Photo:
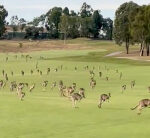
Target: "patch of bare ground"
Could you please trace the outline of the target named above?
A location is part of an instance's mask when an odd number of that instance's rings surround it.
[[[59,41],[54,40],[56,41],[51,40],[39,41],[27,41],[29,40],[24,41],[8,40],[1,40],[0,43],[0,51],[1,53],[14,52],[14,53],[21,52],[27,52],[38,51],[55,50],[80,50],[95,49],[97,49],[92,46],[87,46],[79,44],[65,44],[64,46],[63,41],[57,40]],[[22,48],[19,47],[19,43],[22,43],[23,44]]]
[[[144,55],[145,56],[140,56],[139,51],[131,51],[129,52],[131,53],[127,54],[124,52],[117,51],[119,52],[115,52],[108,55],[106,56],[113,56],[117,58],[122,58],[134,60],[146,61],[150,61],[150,56],[146,56],[146,52]]]

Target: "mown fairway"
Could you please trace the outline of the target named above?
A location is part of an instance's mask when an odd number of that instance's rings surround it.
[[[101,42],[93,44],[93,46],[97,46],[97,50],[71,50],[67,51],[63,50],[41,51],[29,53],[22,53],[26,56],[28,54],[33,57],[26,62],[25,58],[21,58],[21,53],[17,54],[18,58],[16,60],[14,53],[0,54],[0,77],[4,80],[2,73],[3,68],[8,74],[9,80],[5,88],[0,90],[0,138],[121,138],[140,138],[149,137],[150,133],[149,129],[150,119],[150,109],[144,109],[140,116],[136,114],[136,111],[131,111],[130,108],[137,105],[138,101],[144,98],[149,98],[150,94],[147,88],[150,84],[150,68],[149,63],[143,63],[136,61],[122,60],[124,59],[104,58],[103,56],[109,53],[109,45],[112,52],[119,48],[110,45],[110,42],[108,44]],[[81,102],[76,104],[80,107],[76,109],[72,108],[72,103],[66,97],[60,97],[60,95],[57,87],[51,90],[51,84],[55,81],[57,82],[62,79],[66,86],[70,86],[73,82],[77,83],[77,88],[85,88],[86,95],[86,99],[81,100]],[[22,82],[28,82],[30,85],[34,83],[37,85],[31,94],[27,88],[23,90],[26,94],[24,101],[20,101],[15,92],[10,92],[9,87],[11,81]],[[95,78],[97,82],[96,88],[92,90],[89,85],[90,79],[89,71],[83,69],[87,64],[91,69],[95,66]],[[100,110],[97,106],[100,94],[110,92],[112,96],[109,103],[105,102]],[[49,81],[46,91],[43,91],[41,84],[45,80]],[[38,60],[38,68],[44,73],[41,77],[34,68]],[[130,89],[130,83],[133,80],[137,81],[134,89]],[[125,84],[127,85],[127,89],[122,95],[121,86]],[[49,75],[45,75],[48,67],[50,67],[51,71]],[[98,73],[100,70],[103,74],[102,78],[99,78]],[[121,71],[123,76],[121,80],[118,78]],[[25,74],[23,77],[20,70],[24,70]],[[32,76],[30,73],[31,69],[35,71]],[[60,70],[59,68],[62,64],[64,69]],[[75,65],[78,69],[76,73],[74,69]],[[11,71],[14,71],[14,76],[11,76]],[[109,76],[109,81],[106,81],[106,76]],[[58,68],[58,73],[53,71]],[[115,73],[117,68],[120,73]],[[4,61],[8,56],[8,62]],[[40,60],[40,56],[45,57]],[[106,50],[104,49],[106,44]]]

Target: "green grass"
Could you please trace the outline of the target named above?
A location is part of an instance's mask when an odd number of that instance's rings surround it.
[[[150,114],[150,109],[144,109],[141,116],[136,115],[136,111],[131,111],[130,108],[135,106],[138,102],[140,100],[144,98],[149,98],[149,94],[147,88],[150,84],[150,67],[148,62],[141,62],[122,59],[108,58],[104,58],[104,55],[120,48],[118,48],[111,42],[89,40],[85,40],[84,43],[88,45],[97,46],[97,50],[83,50],[81,51],[77,50],[67,51],[63,50],[53,51],[45,51],[29,53],[33,58],[27,62],[21,57],[21,53],[18,53],[18,59],[16,60],[13,53],[5,54],[0,54],[0,72],[4,69],[8,73],[9,81],[4,89],[0,89],[0,138],[121,138],[119,137],[128,138],[141,138],[148,137],[150,134],[149,128],[150,120],[149,118]],[[73,82],[77,82],[77,88],[85,87],[86,93],[86,99],[84,99],[78,104],[79,108],[75,109],[73,108],[71,103],[68,99],[59,96],[58,88],[50,89],[50,85],[54,81],[58,82],[59,80],[63,80],[65,85],[70,86]],[[9,83],[14,80],[18,82],[28,82],[29,84],[36,83],[36,87],[31,94],[27,88],[23,90],[26,94],[24,101],[20,101],[14,92],[9,91]],[[96,88],[93,91],[89,86],[89,78],[90,80],[89,72],[82,68],[87,65],[91,68],[95,67],[95,78],[97,82]],[[99,95],[103,93],[108,93],[110,92],[112,96],[109,103],[104,103],[101,110],[97,108]],[[48,88],[44,92],[40,84],[45,80],[49,81]],[[38,60],[39,69],[43,71],[43,75],[41,77],[34,68]],[[130,83],[132,80],[136,80],[136,85],[134,89],[130,89]],[[121,91],[121,87],[123,84],[127,84],[127,89],[122,95]],[[54,69],[63,64],[63,71],[54,72]],[[119,79],[119,73],[115,73],[117,69],[124,74],[122,80]],[[98,78],[98,68],[100,65],[100,70],[103,74],[102,78]],[[70,43],[82,43],[83,40],[72,40]],[[47,77],[46,71],[48,67],[51,67],[51,72]],[[21,70],[25,70],[25,76],[21,76]],[[109,76],[110,79],[107,83],[104,77]],[[74,66],[78,67],[78,72],[74,71]],[[33,75],[29,74],[31,69],[34,69]],[[4,62],[7,55],[9,58],[8,62]],[[45,58],[43,60],[39,59],[41,55]],[[14,77],[9,73],[12,71],[14,72]],[[4,79],[1,72],[0,79]],[[109,67],[109,71],[104,69]],[[106,50],[104,49],[106,44]]]

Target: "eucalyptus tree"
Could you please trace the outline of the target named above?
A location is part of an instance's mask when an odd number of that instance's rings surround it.
[[[126,48],[126,52],[128,55],[129,51],[129,46],[132,39],[131,37],[130,28],[130,24],[129,17],[130,13],[138,7],[140,7],[137,4],[131,1],[132,2],[127,2],[123,4],[116,10],[115,14],[114,29],[114,38],[117,44],[122,45],[124,42],[125,44]]]
[[[134,16],[134,19],[131,26],[131,33],[134,40],[135,41],[141,44],[140,55],[141,56],[145,55],[144,54],[144,50],[146,47],[147,56],[149,56],[149,52],[150,38],[150,20],[149,22],[150,16],[150,5],[147,6],[145,5],[140,7],[139,6],[138,10]]]
[[[69,16],[69,11],[68,7],[65,7],[62,12],[63,12],[64,15]]]
[[[63,15],[62,17],[61,15],[59,26],[59,28],[62,34],[64,34],[64,45],[66,43],[67,35],[68,35],[69,25],[69,16]]]
[[[93,11],[92,7],[85,2],[84,2],[80,10],[80,13],[79,13],[82,18],[89,17],[91,17],[93,12]]]
[[[59,24],[59,29],[60,33],[64,35],[64,45],[66,43],[67,37],[74,38],[78,37],[79,35],[78,29],[79,27],[79,18],[75,16],[69,16],[63,15],[62,17],[61,15],[61,20]]]
[[[19,21],[20,30],[21,32],[25,29],[27,22],[24,18],[20,18]]]
[[[80,24],[79,29],[80,37],[91,37],[93,35],[92,32],[93,28],[92,24],[93,22],[92,17],[86,17],[84,18],[80,18],[79,20]]]
[[[60,7],[55,7],[51,9],[47,12],[46,17],[47,15],[47,27],[49,31],[50,29],[53,33],[53,36],[56,38],[60,37],[59,36],[59,24],[61,19],[62,13],[62,8]]]
[[[99,10],[95,10],[92,16],[92,31],[94,38],[98,38],[99,34],[103,24],[103,16],[101,15]]]
[[[77,13],[73,10],[70,11],[70,16],[77,16]]]
[[[103,21],[102,30],[104,34],[105,32],[105,39],[110,40],[112,40],[113,24],[113,21],[109,18],[104,18]]]
[[[16,36],[15,35],[15,31],[16,33],[19,29],[19,19],[17,15],[13,16],[12,16],[10,20],[10,26],[12,27],[13,31],[12,37]]]
[[[0,37],[2,37],[5,32],[6,28],[5,27],[6,22],[5,19],[8,15],[8,13],[4,7],[5,6],[0,5]]]

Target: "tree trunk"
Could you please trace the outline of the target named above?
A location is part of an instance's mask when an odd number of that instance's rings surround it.
[[[143,56],[144,55],[144,51],[145,43],[143,42],[141,46],[140,56]]]
[[[142,42],[140,46],[140,51],[138,52],[141,52],[142,48]]]
[[[64,33],[64,46],[66,43],[67,36],[66,33]]]
[[[149,44],[146,44],[146,46],[147,56],[149,56]]]
[[[129,41],[130,40],[126,39],[126,53],[129,54]]]

